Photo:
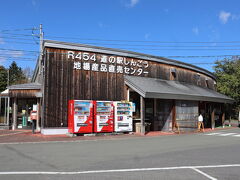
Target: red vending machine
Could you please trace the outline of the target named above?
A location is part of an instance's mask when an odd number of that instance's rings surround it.
[[[93,131],[93,101],[75,100],[70,100],[69,102],[69,106],[68,111],[69,109],[68,118],[68,129],[70,133],[92,133]]]
[[[94,132],[98,133],[105,132],[113,132],[114,128],[114,112],[113,103],[110,101],[95,101],[94,104],[94,113],[95,117],[94,124]]]

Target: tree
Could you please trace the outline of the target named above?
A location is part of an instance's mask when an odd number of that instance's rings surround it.
[[[19,68],[14,60],[11,65],[9,67],[9,84],[11,85],[15,84],[19,84],[26,83],[27,81],[27,79],[24,74],[20,66]]]
[[[7,80],[8,74],[7,69],[2,66],[0,66],[0,92],[4,91],[6,89],[7,85]]]
[[[33,75],[33,70],[29,67],[27,67],[23,69],[23,73],[26,78],[27,78],[28,82],[30,82]]]
[[[219,92],[231,97],[235,100],[235,102],[232,107],[233,107],[234,110],[240,113],[240,57],[234,57],[230,58],[226,58],[222,60],[214,62],[216,64],[214,68],[216,77],[217,77],[217,89]]]

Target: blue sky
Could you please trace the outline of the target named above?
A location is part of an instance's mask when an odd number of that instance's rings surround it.
[[[34,27],[39,27],[39,24],[43,24],[43,30],[45,35],[45,39],[50,39],[62,41],[84,43],[115,48],[125,49],[133,51],[171,58],[189,63],[212,63],[218,59],[223,59],[222,55],[240,55],[240,45],[239,37],[240,23],[240,0],[164,0],[70,0],[66,1],[54,0],[8,0],[1,2],[0,11],[0,64],[7,67],[14,59],[22,68],[29,67],[34,68],[36,56],[39,49],[38,41],[37,37],[31,37],[32,33],[38,34],[38,30],[21,30],[24,29],[30,29]],[[212,71],[212,64],[198,64],[196,65]],[[89,39],[99,39],[93,41]],[[191,58],[188,56],[195,56]]]

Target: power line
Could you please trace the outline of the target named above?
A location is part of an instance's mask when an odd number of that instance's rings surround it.
[[[224,47],[240,47],[240,45],[236,45],[224,46],[185,46],[179,45],[181,46],[177,45],[152,45],[146,44],[148,45],[140,44],[114,44],[98,43],[87,43],[90,45],[104,45],[119,46],[141,46],[146,47],[144,46],[149,47],[176,47],[174,48],[182,47],[180,48],[185,47],[187,47],[196,48],[194,47],[198,48],[200,47],[207,48],[205,47],[209,48]]]
[[[9,59],[15,59],[19,61],[25,60],[32,61],[36,61],[37,59],[30,58],[20,57],[11,57],[7,56],[9,57],[5,56],[0,56],[0,58],[6,58],[6,60]]]
[[[221,46],[185,46],[179,45],[181,46],[177,45],[173,46],[169,45],[152,45],[136,44],[114,44],[98,43],[89,43],[85,45],[103,45],[120,46],[130,46],[143,47],[147,46],[145,47],[173,47],[178,49],[175,50],[181,50],[179,49],[178,48],[186,48],[184,47],[192,48],[210,48],[233,47],[240,47],[240,45]],[[15,37],[11,36],[13,37],[0,37],[1,38],[5,39],[9,39],[26,40],[33,41],[33,39],[28,39]],[[6,42],[14,43],[31,44],[36,44],[34,43],[23,42],[13,41],[3,41]],[[165,50],[165,49],[154,49],[155,50]],[[228,49],[231,50],[237,50],[235,49]],[[124,48],[126,47],[122,47],[120,48]],[[149,49],[149,50],[153,50],[153,49]],[[139,47],[138,49],[140,49]],[[167,50],[168,50],[167,48],[166,51]],[[195,49],[197,50],[199,49]],[[220,48],[219,50],[221,50]]]
[[[20,44],[25,44],[38,45],[36,43],[26,42],[12,41],[5,41],[5,40],[3,41],[7,43]]]
[[[164,56],[162,57],[171,58],[213,58],[224,57],[239,56],[240,56],[240,55],[211,55],[213,56],[209,55],[205,55],[207,56],[201,55],[202,56],[199,55],[197,56]]]
[[[1,30],[0,33],[2,32],[15,31],[19,31],[32,30],[39,30],[39,28],[37,28],[33,27],[35,28],[31,28],[17,29],[11,29]]]
[[[157,51],[161,51],[159,50],[164,51],[162,50],[171,51],[223,51],[221,50],[225,51],[229,50],[233,51],[237,50],[239,51],[240,49],[162,49],[158,48],[160,49],[153,48],[155,49],[145,48],[131,48],[125,49],[127,48],[122,48],[120,49],[131,50],[146,50]]]
[[[37,52],[38,54],[38,51],[32,51],[34,50],[30,51],[32,50],[26,50],[12,49],[0,48],[0,50],[9,51],[16,51],[29,52]]]
[[[161,57],[176,58],[197,58],[195,57],[200,58],[205,58],[220,57],[225,57],[236,56],[240,56],[240,55],[236,54],[238,55],[232,55],[226,54],[228,55],[224,55],[220,54],[222,55],[202,55],[186,56],[161,56]],[[0,50],[9,51],[16,51],[29,52],[40,53],[37,51],[30,50],[16,49],[12,49],[0,48]],[[50,53],[63,54],[67,54],[67,53],[51,52],[47,52]]]
[[[90,38],[86,38],[70,37],[54,36],[44,36],[47,37],[51,38],[68,39],[77,39],[81,40],[96,41],[109,41],[113,42],[111,41],[120,42],[137,42],[154,43],[166,43],[164,44],[169,43],[169,44],[176,43],[182,43],[186,44],[191,43],[195,44],[196,43],[196,44],[201,43],[207,43],[205,44],[212,43],[210,44],[215,43],[240,43],[240,41],[221,41],[209,42],[205,41],[199,42],[195,41],[194,43],[194,41],[190,42],[192,41],[186,41],[182,42],[178,41],[172,42],[174,41],[148,41],[144,40],[146,41],[140,40],[126,40],[110,39],[104,39]]]
[[[34,36],[39,38],[39,35],[37,34],[30,34],[32,35],[28,34],[21,34],[11,33],[5,32],[1,32],[1,34],[11,35],[18,36],[26,36],[27,37],[32,36],[30,37]]]
[[[145,47],[143,46],[150,47],[176,47],[174,48],[183,47],[192,47],[190,48],[201,47],[206,48],[206,47],[210,48],[223,47],[240,47],[240,45],[236,45],[224,46],[215,46],[217,45],[209,46],[192,46],[176,45],[159,45],[149,44],[151,45],[147,44],[112,44],[106,43],[108,44],[104,43],[97,43],[93,42],[95,43],[88,43],[85,45],[89,44],[87,45],[103,45],[120,46],[141,46]],[[15,36],[0,36],[0,38],[7,39],[15,39],[24,40],[28,40],[32,41],[34,39],[28,39],[19,37],[14,35]],[[34,33],[33,35],[26,35],[29,36],[33,37]]]
[[[5,39],[13,39],[22,40],[26,40],[33,41],[33,39],[20,38],[17,36],[0,36],[0,38]]]

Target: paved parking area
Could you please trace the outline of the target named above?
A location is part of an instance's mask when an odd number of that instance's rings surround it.
[[[34,138],[50,138],[55,141],[10,142],[0,143],[0,180],[10,180],[14,179],[19,180],[47,180],[51,179],[55,180],[75,179],[98,180],[113,179],[122,180],[128,179],[132,180],[151,179],[164,179],[169,180],[174,179],[186,180],[190,179],[231,180],[240,180],[240,158],[239,153],[240,145],[238,136],[232,136],[240,133],[240,128],[235,128],[226,130],[210,131],[212,132],[159,136],[146,136],[124,135],[104,137],[75,137],[81,139],[71,140],[75,138],[63,137],[70,139],[65,141],[60,136],[58,141],[52,137],[39,137],[39,134],[33,135]],[[27,136],[24,133],[16,136]]]
[[[33,135],[31,130],[14,130],[16,131],[8,130],[0,130],[0,143],[11,143],[32,142],[45,142],[52,141],[50,142],[57,141],[71,141],[88,140],[109,139],[127,138],[142,137],[142,135],[140,134],[130,134],[110,135],[90,136],[81,136],[71,137],[64,135],[48,135],[48,136],[40,134],[39,132],[38,132],[34,134]],[[172,132],[148,132],[144,137],[162,136],[166,136],[177,135],[177,136],[187,134],[195,134],[199,132],[181,132],[181,134]],[[217,133],[223,129],[217,129],[213,130],[209,129],[205,129],[205,134]],[[232,128],[224,128],[225,130],[232,129],[240,129],[235,127],[230,127]]]
[[[3,179],[21,180],[22,179],[28,180],[32,179],[39,180],[49,179],[56,180],[70,179],[103,180],[110,180],[114,179],[119,180],[126,180],[124,179],[133,180],[144,180],[149,179],[153,180],[164,179],[169,180],[173,179],[184,180],[201,180],[205,179],[216,180],[226,180],[224,179],[239,180],[240,178],[239,174],[240,168],[240,164],[232,164],[230,165],[223,165],[201,166],[185,166],[173,167],[151,168],[127,169],[104,170],[86,171],[75,171],[73,172],[69,171],[65,172],[61,171],[50,171],[44,172],[38,171],[4,172],[0,172],[0,178]]]

